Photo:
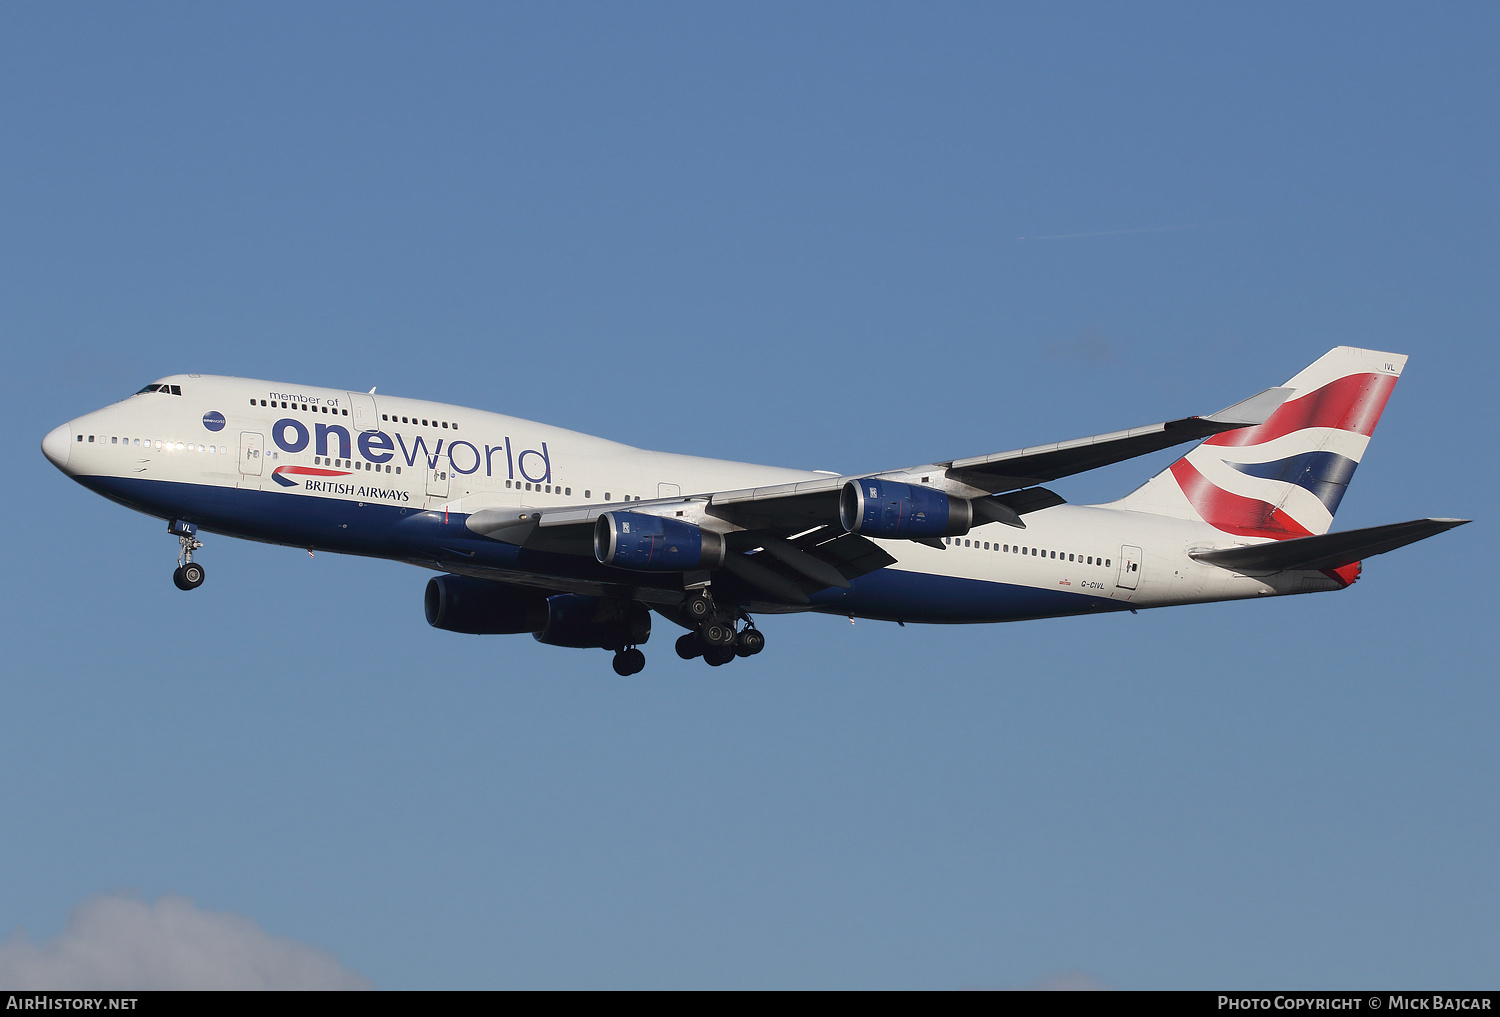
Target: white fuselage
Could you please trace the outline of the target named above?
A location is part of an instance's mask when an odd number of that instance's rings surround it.
[[[818,479],[818,473],[649,451],[503,414],[420,400],[226,377],[179,375],[155,383],[160,387],[72,420],[49,435],[43,449],[64,472],[113,499],[162,518],[194,519],[203,529],[272,542],[393,558],[447,569],[429,548],[383,535],[412,515],[437,512],[446,521],[491,509],[537,510],[677,498]],[[996,621],[1334,589],[1342,584],[1317,572],[1252,576],[1196,562],[1187,552],[1248,543],[1202,523],[1116,507],[1060,505],[1026,515],[1024,529],[997,523],[984,524],[938,548],[904,540],[879,541],[896,563],[843,589],[814,596],[810,609],[903,621],[954,622]],[[597,562],[567,563],[506,561],[494,564],[495,576],[563,590],[590,590],[616,582]]]

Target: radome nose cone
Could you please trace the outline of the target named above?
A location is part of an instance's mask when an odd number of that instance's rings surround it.
[[[48,459],[59,469],[66,470],[67,463],[70,455],[72,444],[72,435],[70,426],[65,424],[54,429],[46,435],[41,444],[42,450]]]

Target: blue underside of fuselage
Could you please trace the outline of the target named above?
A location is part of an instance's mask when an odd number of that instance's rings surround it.
[[[269,543],[423,563],[441,569],[499,571],[621,587],[642,586],[680,590],[679,577],[615,569],[600,564],[590,556],[525,549],[474,535],[465,525],[466,515],[378,503],[142,479],[92,476],[75,478],[83,485],[112,500],[154,516],[190,521],[205,531]],[[811,594],[811,610],[876,619],[936,623],[990,622],[1063,616],[1126,609],[1130,605],[1080,593],[886,568],[857,578],[847,590],[831,588]]]

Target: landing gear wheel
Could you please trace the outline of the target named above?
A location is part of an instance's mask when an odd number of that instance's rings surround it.
[[[715,647],[705,650],[704,659],[710,666],[719,667],[735,659],[735,650],[719,647]]]
[[[738,656],[747,657],[754,655],[762,651],[765,645],[765,637],[755,628],[747,627],[740,632],[736,639],[735,651]]]
[[[699,592],[688,596],[685,600],[682,608],[684,617],[691,623],[700,623],[710,618],[713,613],[713,604],[709,597]]]
[[[173,580],[178,589],[186,591],[195,589],[203,583],[205,576],[203,567],[193,562],[193,553],[203,548],[202,542],[196,539],[197,528],[195,524],[179,519],[175,519],[168,522],[168,532],[178,537],[181,548],[179,559],[179,567],[174,571]]]
[[[617,651],[613,659],[613,666],[616,673],[622,676],[629,676],[640,672],[645,667],[645,658],[643,652],[634,647]]]
[[[683,660],[690,660],[703,655],[704,651],[703,644],[696,633],[688,633],[676,639],[675,648],[677,653]]]
[[[700,636],[706,647],[715,648],[732,647],[735,640],[735,632],[733,626],[711,621],[704,624],[700,631]]]
[[[193,590],[202,585],[205,578],[205,571],[200,564],[190,562],[177,568],[173,574],[173,580],[178,589],[185,591]]]

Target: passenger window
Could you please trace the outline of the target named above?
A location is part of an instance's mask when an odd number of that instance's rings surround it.
[[[571,496],[571,487],[564,489],[564,496]]]
[[[609,492],[606,492],[604,496],[605,502],[609,502],[611,497]]]
[[[591,495],[590,491],[586,489],[584,493],[584,497],[590,499]]]

